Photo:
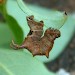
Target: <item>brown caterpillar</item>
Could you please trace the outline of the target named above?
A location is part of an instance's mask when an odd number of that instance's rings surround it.
[[[33,56],[40,55],[44,55],[48,58],[49,57],[49,53],[51,50],[53,46],[54,42],[55,39],[59,37],[60,37],[60,31],[56,29],[50,28],[49,28],[45,31],[44,36],[42,36],[43,34],[43,30],[44,22],[43,21],[37,22],[34,20],[34,16],[32,15],[33,16],[26,17],[29,28],[30,26],[30,31],[22,44],[23,45],[18,46],[20,45],[15,44],[13,40],[12,41],[11,47],[15,49],[21,49],[25,48],[29,50],[32,54]]]

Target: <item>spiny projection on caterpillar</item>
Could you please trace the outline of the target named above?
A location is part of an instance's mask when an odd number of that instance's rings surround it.
[[[27,16],[26,18],[28,25],[30,28],[30,30],[27,36],[24,40],[22,44],[23,45],[19,45],[15,44],[13,40],[12,39],[11,47],[17,50],[20,49],[26,48],[27,50],[31,52],[33,56],[40,55],[44,55],[48,58],[49,57],[49,53],[53,47],[54,43],[54,40],[59,37],[60,37],[60,31],[56,29],[52,28],[45,29],[47,30],[44,32],[44,36],[43,33],[43,29],[44,23],[45,22],[41,21],[38,22],[34,20],[34,16],[32,14],[31,16]]]

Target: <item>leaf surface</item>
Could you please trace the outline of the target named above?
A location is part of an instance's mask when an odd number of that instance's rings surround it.
[[[17,51],[10,48],[10,44],[13,34],[9,28],[8,25],[4,24],[5,23],[0,23],[0,75],[47,75],[45,74],[50,75],[56,75],[53,73],[48,71],[43,64],[44,63],[42,63],[34,57],[31,55],[22,50],[23,51]]]

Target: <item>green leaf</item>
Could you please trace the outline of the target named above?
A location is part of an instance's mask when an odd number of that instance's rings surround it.
[[[38,20],[36,21],[40,20],[44,20],[45,23],[44,30],[48,28],[49,27],[57,28],[58,29],[63,25],[67,18],[67,17],[64,13],[58,12],[60,11],[51,10],[44,8],[36,6],[29,5],[29,8],[33,11],[38,12],[38,14],[37,14],[33,12],[32,13],[32,14],[31,13],[31,11],[25,6],[21,0],[18,1],[18,4],[16,0],[7,0],[6,5],[7,16],[5,17],[9,18],[6,20],[9,22],[10,26],[15,34],[15,35],[18,39],[18,41],[21,39],[25,38],[27,35],[29,31],[29,28],[27,24],[26,17],[26,16],[31,15],[33,15],[35,16],[35,20]],[[10,18],[11,20],[10,16],[11,17],[16,21],[11,21]],[[29,14],[28,15],[23,12],[24,11],[27,11],[25,12]],[[41,14],[43,14],[39,16],[41,17],[37,16],[37,15]],[[24,8],[23,11],[21,9]],[[44,58],[47,60],[50,60],[48,59]],[[20,7],[23,6],[22,8]],[[44,15],[46,16],[41,16]],[[16,22],[17,20],[17,24]],[[53,59],[52,57],[51,59]],[[28,10],[25,10],[26,9]],[[18,28],[20,29],[17,29]]]
[[[9,28],[7,24],[1,23],[0,24],[0,48],[5,48],[5,49],[10,47],[10,45],[12,38],[15,39],[13,34],[11,30]]]
[[[44,11],[45,11],[45,14],[39,15],[39,17],[36,13],[35,15],[34,12],[32,14],[28,14],[28,15],[23,12],[19,6],[20,4],[22,6],[22,4],[21,0],[18,1],[18,5],[16,0],[7,0],[6,5],[7,14],[9,14],[11,16],[18,22],[19,26],[19,28],[20,26],[23,32],[25,38],[26,37],[29,31],[29,28],[27,24],[26,17],[26,16],[33,15],[34,15],[35,19],[35,20],[39,21],[37,20],[43,20],[45,24],[44,30],[50,27],[57,28],[58,29],[63,25],[67,18],[67,17],[62,11],[62,13],[58,11],[52,10],[47,9],[47,10],[43,8],[39,7],[38,8],[38,13],[41,13]],[[35,12],[37,7],[35,6],[34,6],[30,6],[29,5],[30,9],[34,9]],[[27,11],[27,13],[31,13],[30,12],[28,9],[28,8],[24,11]],[[26,6],[23,7],[24,9]],[[40,11],[41,9],[41,12]],[[43,16],[44,15],[46,16]]]
[[[6,1],[3,7],[3,13],[2,13],[4,17],[9,24],[8,24],[10,28],[14,34],[16,38],[16,40],[19,44],[20,43],[23,41],[23,32],[17,21],[16,21],[14,17],[9,14],[7,8],[6,9],[7,2],[8,1]]]
[[[19,7],[16,0],[7,0],[7,2],[6,2],[6,11],[8,12],[6,14],[7,14],[7,18],[8,16],[11,16],[15,21],[14,23],[15,25],[14,26],[12,25],[11,24],[13,24],[13,21],[10,20],[10,18],[8,18],[8,21],[10,21],[10,23],[11,23],[10,26],[14,32],[15,35],[17,34],[15,32],[18,31],[17,33],[18,33],[18,35],[19,37],[16,37],[21,39],[22,38],[23,39],[24,37],[26,37],[27,34],[28,34],[29,31],[29,28],[27,24],[27,21],[26,21],[26,14],[22,12],[22,10]],[[14,30],[15,27],[18,28],[19,27],[19,30]],[[15,24],[15,22],[17,22],[17,25]],[[21,31],[21,33],[19,33],[19,30]],[[19,35],[21,35],[20,37]],[[12,27],[11,26],[12,26]],[[23,38],[22,38],[23,37]],[[21,42],[22,42],[22,41]]]
[[[34,74],[39,75],[56,75],[53,73],[48,71],[42,63],[37,59],[30,54],[32,53],[27,53],[29,52],[25,49],[22,51],[16,51],[10,48],[10,46],[9,46],[13,36],[13,39],[15,34],[16,40],[17,38],[18,43],[22,42],[23,39],[26,35],[27,37],[28,31],[29,33],[29,28],[27,24],[26,17],[26,16],[33,15],[35,16],[35,20],[40,21],[38,20],[43,20],[45,24],[44,29],[44,30],[50,27],[57,28],[57,29],[61,28],[62,24],[63,25],[67,18],[67,16],[63,13],[53,10],[51,10],[39,7],[33,6],[29,6],[30,9],[34,11],[36,11],[34,12],[33,12],[28,9],[24,4],[22,1],[23,0],[18,0],[16,1],[17,0],[7,0],[5,5],[4,6],[4,11],[3,9],[4,15],[5,17],[7,22],[9,23],[9,27],[12,29],[13,33],[11,32],[7,26],[8,25],[5,25],[1,24],[0,27],[0,74],[3,75],[3,74],[8,75],[36,75]],[[55,50],[53,51],[52,49],[53,53],[48,61],[51,60],[55,59],[57,56],[62,50],[58,52],[55,54],[56,51]],[[35,12],[39,12],[37,13],[39,14],[35,13]],[[19,2],[18,3],[17,5],[17,1]],[[28,14],[23,13],[25,12]],[[72,31],[69,32],[71,33],[74,31],[70,32]],[[37,8],[38,10],[38,11],[36,10]],[[56,46],[59,47],[59,46],[60,45]],[[42,59],[44,59],[43,56]],[[38,15],[41,14],[43,15]],[[41,16],[44,15],[46,16]],[[68,37],[70,37],[69,35]],[[28,10],[25,10],[26,9]],[[13,34],[14,32],[14,35]],[[68,44],[68,41],[67,42]],[[64,46],[63,47],[64,49]]]
[[[55,10],[50,10],[49,8],[47,11],[46,9],[40,7],[38,9],[34,5],[33,8],[31,8],[31,10],[26,6],[26,4],[23,2],[23,0],[17,0],[17,2],[21,10],[23,11],[24,13],[28,15],[34,15],[35,18],[37,21],[43,20],[45,25],[48,29],[50,27],[57,29],[61,28],[61,27],[65,22],[67,18],[67,15],[65,14],[65,12],[60,12]],[[37,9],[37,13],[36,12],[34,12]],[[43,12],[45,12],[44,14]],[[40,10],[42,10],[40,11]],[[31,6],[30,6],[31,7]],[[41,9],[40,8],[41,8]],[[31,11],[32,10],[32,11]]]
[[[39,60],[35,59],[36,58],[31,55],[23,51],[18,51],[8,48],[11,46],[7,44],[9,44],[10,43],[13,35],[11,31],[12,30],[9,30],[8,26],[6,24],[2,23],[0,23],[0,75],[47,75],[45,74],[50,75],[56,75],[53,73],[48,71],[45,67]],[[7,47],[6,49],[5,45],[8,45]]]
[[[39,58],[37,59],[30,54],[32,53],[28,53],[26,49],[25,49],[22,51],[16,51],[10,48],[10,46],[9,46],[13,36],[14,39],[14,36],[7,26],[8,25],[5,25],[1,24],[0,27],[0,74],[3,75],[3,74],[6,75],[36,75],[34,74],[39,75],[56,75],[53,73],[48,71],[42,63],[38,60]],[[25,9],[23,10],[20,5],[22,5],[18,3],[18,5],[16,1],[17,0],[7,0],[5,5],[6,5],[4,9],[4,13],[5,17],[9,24],[10,29],[11,28],[15,35],[18,41],[21,42],[26,35],[28,34],[29,30],[29,28],[27,24],[26,18],[27,14],[26,14],[22,12],[26,10]],[[29,6],[31,10],[35,11],[36,12],[37,12],[36,8],[37,9],[39,10],[38,14],[35,13],[30,11],[29,13],[28,11],[28,15],[34,15],[35,16],[35,20],[39,21],[40,20],[44,20],[45,24],[44,30],[48,28],[49,27],[57,28],[58,29],[63,25],[66,20],[66,15],[65,17],[64,13],[59,12],[54,10],[55,11],[50,10],[50,12],[49,9],[45,9],[40,7]],[[54,47],[55,49],[51,51],[50,58],[50,59],[43,58],[43,56],[41,57],[39,57],[45,61],[50,60],[51,60],[55,59],[62,51],[63,49],[66,45],[67,44],[71,37],[73,32],[74,26],[71,26],[69,23],[71,22],[72,24],[72,19],[69,19],[64,28],[63,26],[63,29],[60,29],[63,35],[63,36],[60,41],[59,40],[57,44],[55,41],[55,45]],[[67,28],[69,25],[69,29],[68,30],[70,35],[66,36],[68,32],[67,33]],[[66,41],[67,43],[64,44],[64,47],[63,45],[63,41]],[[60,42],[62,44],[62,48],[61,45],[59,48]],[[62,39],[64,38],[66,37],[66,39],[64,40]],[[41,16],[44,15],[45,15],[46,12],[46,16]],[[38,15],[41,13],[42,15]],[[57,49],[60,48],[58,49],[60,50],[55,50]],[[25,7],[24,4],[23,6]],[[67,41],[65,40],[68,39]],[[70,30],[71,28],[71,32]],[[65,37],[64,35],[65,33]],[[49,13],[49,16],[48,14]]]
[[[55,74],[51,72],[51,73],[47,71],[47,70],[42,63],[37,60],[33,57],[21,51],[16,51],[9,49],[11,50],[5,49],[1,48],[3,49],[0,48],[0,69],[3,69],[4,73],[5,72],[7,73],[4,75],[8,74],[6,75],[55,75]],[[2,75],[3,72],[0,70],[0,74]]]
[[[23,40],[23,35],[24,37],[23,33],[22,28],[21,30],[21,26],[20,28],[19,25],[17,21],[11,16],[8,14],[6,14],[6,20],[8,23],[10,28],[14,34],[16,39],[16,42],[20,44]]]

